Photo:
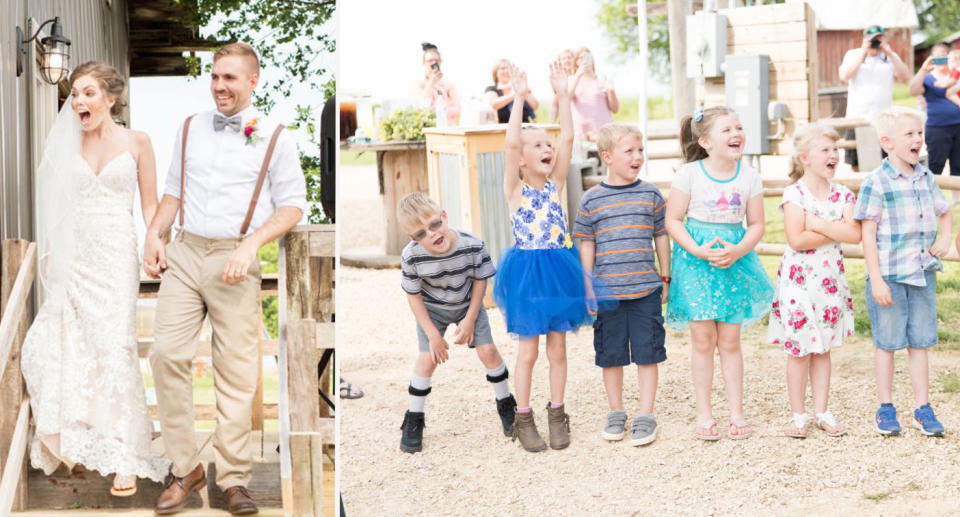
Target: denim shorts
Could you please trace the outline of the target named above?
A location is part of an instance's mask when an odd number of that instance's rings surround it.
[[[450,324],[458,324],[466,315],[468,308],[457,310],[449,310],[427,306],[427,312],[442,337]],[[473,341],[468,348],[493,344],[493,339],[487,315],[485,309],[481,306],[475,322]],[[421,326],[417,323],[418,346],[420,352],[430,352],[429,339]]]
[[[666,360],[664,320],[661,303],[661,287],[639,299],[620,300],[615,309],[599,313],[594,324],[594,346],[596,354],[596,365],[603,368],[627,366],[631,363],[639,365],[657,364]]]
[[[907,347],[916,348],[927,348],[936,344],[938,339],[937,327],[936,292],[936,272],[926,270],[925,275],[926,286],[917,286],[896,282],[887,282],[891,292],[893,305],[887,306],[878,305],[873,298],[870,279],[867,279],[865,298],[875,347],[887,351],[901,350]]]

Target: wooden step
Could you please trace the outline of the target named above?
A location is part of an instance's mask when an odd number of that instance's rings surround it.
[[[12,515],[17,516],[44,517],[83,516],[104,516],[137,517],[155,517],[155,512],[151,509],[71,509],[69,510],[37,510],[21,512],[13,512]],[[228,511],[217,509],[188,509],[177,513],[177,517],[218,517],[231,515]],[[280,517],[284,516],[282,508],[266,508],[260,507],[257,516],[262,517]]]
[[[37,469],[30,469],[27,480],[28,491],[27,510],[75,509],[152,509],[164,485],[144,479],[138,479],[138,492],[130,497],[121,498],[113,497],[109,492],[113,476],[102,476],[94,471],[83,471],[72,473],[62,466],[49,477]],[[249,494],[259,505],[270,508],[282,508],[279,462],[253,463],[252,478],[248,486]],[[208,498],[210,508],[225,509],[221,490],[215,484],[216,466],[208,462],[206,471],[208,484],[204,495]],[[202,509],[203,503],[199,494],[193,493],[188,500],[187,509]]]

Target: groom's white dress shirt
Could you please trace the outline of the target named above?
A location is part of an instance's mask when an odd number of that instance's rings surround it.
[[[264,116],[251,106],[240,112],[241,126],[239,133],[228,126],[221,131],[214,131],[213,117],[217,112],[213,110],[197,114],[191,122],[186,147],[183,231],[210,239],[236,238],[249,206],[270,139],[278,123]],[[264,182],[247,235],[260,228],[280,206],[296,207],[305,213],[307,209],[305,181],[295,143],[288,130],[282,130],[270,161],[267,177]],[[182,123],[175,143],[164,194],[180,199]],[[249,121],[257,118],[255,135],[260,139],[254,144],[248,144],[243,132]]]

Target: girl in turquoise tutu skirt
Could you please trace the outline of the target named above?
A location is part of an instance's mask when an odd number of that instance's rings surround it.
[[[754,249],[764,233],[763,190],[760,174],[740,161],[746,137],[736,113],[731,108],[716,106],[694,112],[694,117],[686,116],[681,122],[681,145],[685,163],[677,170],[666,207],[665,226],[674,243],[671,269],[673,276],[665,318],[667,326],[680,330],[689,325],[692,344],[692,370],[697,412],[696,438],[716,441],[722,437],[712,416],[711,402],[714,350],[718,350],[730,414],[728,437],[741,440],[753,433],[743,416],[743,366],[740,343],[741,328],[759,320],[770,310],[774,289]]]
[[[566,73],[558,62],[550,66],[550,81],[558,97],[561,131],[557,149],[545,131],[534,127],[521,127],[522,103],[514,103],[506,135],[504,191],[512,218],[512,227],[515,244],[505,252],[499,263],[494,289],[494,300],[505,316],[508,331],[520,339],[515,375],[517,402],[516,417],[512,432],[524,449],[533,452],[544,450],[546,445],[536,428],[530,404],[532,370],[538,356],[539,336],[546,335],[546,353],[549,364],[550,402],[547,406],[551,448],[562,449],[569,444],[569,420],[563,404],[567,369],[565,342],[566,332],[592,321],[585,302],[586,285],[583,270],[566,228],[567,218],[560,203],[559,194],[564,187],[572,152],[573,133]],[[511,65],[512,89],[520,99],[528,90],[524,73]]]

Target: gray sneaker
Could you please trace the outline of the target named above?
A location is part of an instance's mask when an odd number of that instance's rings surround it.
[[[656,420],[653,416],[642,415],[635,417],[633,423],[631,445],[636,446],[646,445],[654,441],[656,438],[658,426]]]
[[[606,426],[601,432],[601,437],[609,441],[618,441],[622,439],[625,433],[625,425],[627,418],[625,411],[610,411],[608,414]]]

